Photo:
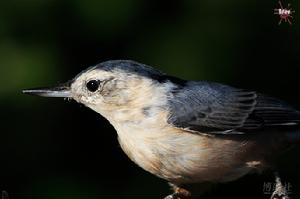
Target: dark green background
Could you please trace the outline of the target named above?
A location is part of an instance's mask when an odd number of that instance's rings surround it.
[[[169,1],[147,0],[101,0],[95,1],[73,0],[10,0],[0,2],[0,119],[1,123],[0,140],[0,190],[8,190],[11,199],[66,199],[161,198],[170,192],[165,182],[147,173],[132,163],[123,153],[118,145],[116,133],[110,124],[96,113],[78,104],[60,99],[49,99],[32,97],[21,94],[23,88],[51,85],[70,79],[82,70],[99,62],[111,59],[131,59],[154,66],[168,73],[183,78],[216,81],[273,95],[288,101],[300,110],[299,79],[299,39],[299,0],[283,1],[284,6],[290,3],[295,10],[292,26],[286,23],[278,25],[279,17],[273,14],[273,9],[278,7],[278,1],[201,0]],[[217,186],[204,197],[206,198],[270,198],[263,193],[263,182],[272,182],[272,175],[267,173],[261,176],[252,175],[235,182]],[[293,198],[300,198],[300,168],[299,146],[287,153],[279,160],[280,170],[284,182],[291,182]]]

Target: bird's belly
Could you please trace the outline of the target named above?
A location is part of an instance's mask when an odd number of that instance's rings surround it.
[[[127,155],[137,164],[146,170],[154,174],[171,182],[179,184],[184,183],[189,183],[211,181],[228,181],[233,180],[242,176],[249,172],[252,168],[248,163],[254,162],[256,166],[260,164],[259,160],[254,158],[253,160],[245,156],[252,146],[252,142],[244,141],[237,139],[224,139],[202,135],[196,135],[180,131],[173,131],[171,132],[158,134],[157,137],[135,137],[135,139],[125,140],[120,136],[119,139],[121,146]]]
[[[177,142],[177,139],[169,140],[170,144],[165,144],[165,150],[161,150],[161,146],[156,153],[160,162],[160,167],[158,171],[158,175],[172,182],[179,184],[185,183],[206,182],[222,182],[234,180],[248,173],[252,168],[247,165],[248,160],[243,156],[245,152],[247,143],[243,143],[242,141],[236,141],[228,139],[224,140],[225,139],[220,140],[212,137],[195,135],[195,137],[189,134],[185,137],[181,137]],[[254,161],[259,162],[259,159]]]

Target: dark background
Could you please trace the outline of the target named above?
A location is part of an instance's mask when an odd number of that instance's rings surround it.
[[[131,59],[154,66],[168,73],[182,78],[215,81],[239,87],[257,90],[287,100],[300,110],[299,79],[299,46],[300,36],[298,19],[299,1],[283,1],[284,6],[290,3],[295,10],[293,24],[284,23],[278,25],[279,17],[272,12],[279,6],[277,1],[201,0],[169,1],[147,0],[103,0],[95,1],[73,0],[10,0],[0,2],[0,120],[1,124],[0,139],[0,190],[6,190],[12,199],[66,199],[161,198],[170,192],[164,181],[153,176],[139,168],[129,160],[119,147],[116,133],[111,125],[101,116],[79,104],[58,99],[51,99],[32,97],[21,94],[21,90],[26,88],[51,85],[68,80],[87,67],[109,59]],[[274,181],[270,172],[260,176],[251,175],[234,182],[216,186],[202,198],[269,198],[270,196],[263,193],[263,184]],[[300,166],[299,147],[295,147],[279,159],[279,169],[284,182],[292,184],[291,190],[293,198],[300,198]]]

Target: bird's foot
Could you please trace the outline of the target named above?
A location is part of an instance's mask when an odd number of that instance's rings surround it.
[[[175,192],[175,193],[169,195],[164,198],[165,199],[180,199],[179,194]]]
[[[274,192],[272,194],[271,199],[289,199],[289,198],[286,188],[282,183],[280,178],[278,174],[276,172],[275,177],[275,181],[276,183]]]
[[[191,197],[191,193],[187,190],[183,188],[173,186],[175,187],[173,187],[174,189],[174,193],[169,195],[164,198],[165,199],[189,199]]]

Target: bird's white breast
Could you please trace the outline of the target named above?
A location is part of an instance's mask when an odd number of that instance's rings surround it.
[[[172,182],[179,183],[186,183],[208,181],[227,181],[235,179],[249,172],[251,169],[247,164],[246,160],[238,159],[239,153],[243,153],[242,148],[249,143],[244,143],[240,141],[232,140],[222,140],[204,135],[199,135],[193,134],[174,128],[170,126],[158,125],[159,127],[148,126],[143,124],[129,124],[121,126],[115,125],[118,132],[120,145],[131,160],[144,169],[160,177]]]

